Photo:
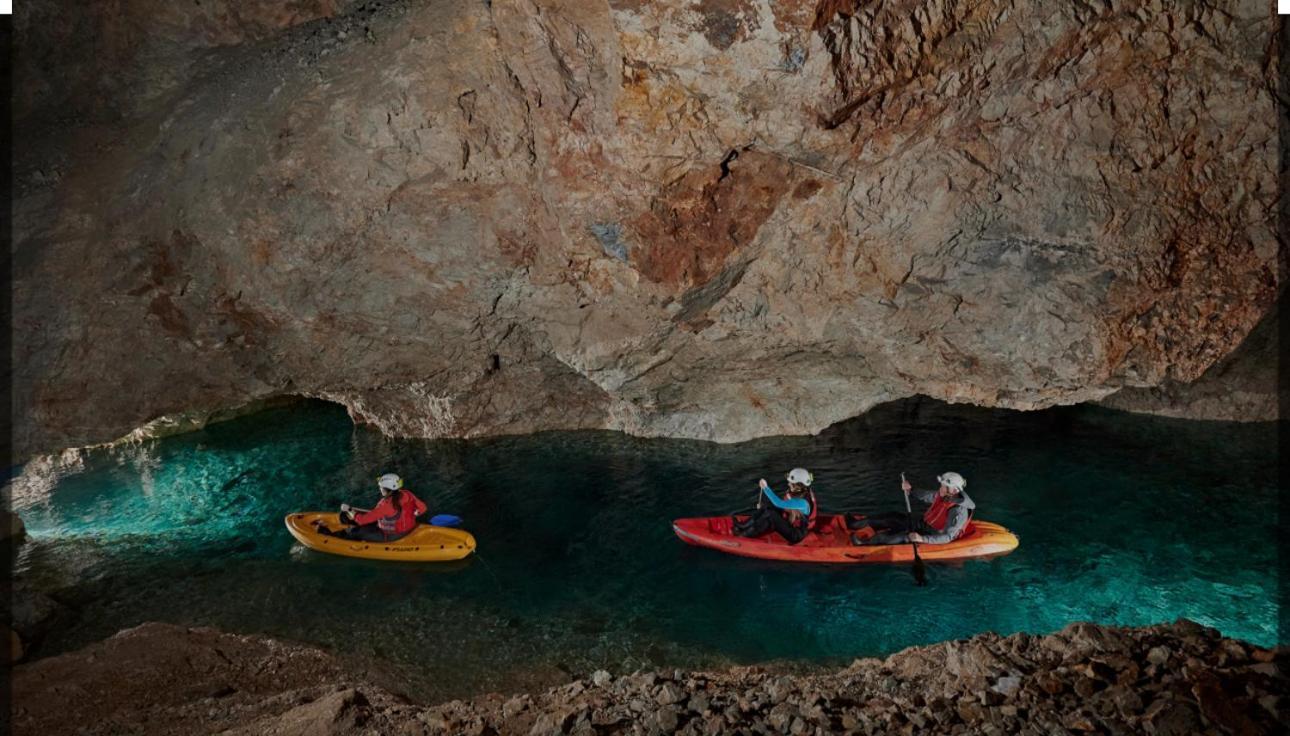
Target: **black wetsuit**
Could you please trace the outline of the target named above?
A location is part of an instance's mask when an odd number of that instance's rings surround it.
[[[922,517],[914,517],[912,527],[909,513],[887,512],[865,516],[848,515],[847,526],[851,529],[873,528],[876,533],[871,537],[863,541],[864,544],[885,545],[906,543],[908,533],[930,534],[936,531],[923,522]]]
[[[778,532],[791,546],[800,543],[809,533],[810,520],[815,511],[813,503],[814,497],[813,493],[807,492],[806,494],[795,498],[807,502],[807,511],[800,514],[801,523],[797,526],[789,520],[786,513],[773,505],[757,508],[747,521],[736,523],[733,530],[737,536],[750,537],[758,537],[770,531]]]
[[[756,510],[747,522],[740,522],[734,530],[736,535],[747,537],[758,537],[772,530],[780,534],[790,544],[796,544],[802,541],[809,532],[805,524],[798,526],[791,523],[780,510],[771,507],[764,507]]]
[[[338,530],[333,530],[323,523],[317,527],[318,532],[325,535],[349,540],[360,541],[379,542],[392,541],[407,535],[405,534],[397,535],[388,533],[381,529],[378,522],[361,525],[353,525],[351,517],[347,518],[347,514],[341,513],[340,518],[341,523],[346,525]]]
[[[887,545],[906,543],[909,532],[915,532],[922,536],[924,544],[942,544],[952,541],[960,536],[971,519],[976,504],[962,490],[951,500],[940,502],[937,491],[925,491],[911,490],[910,495],[934,508],[938,503],[949,503],[949,508],[945,512],[945,527],[939,529],[925,522],[925,513],[911,516],[908,512],[889,512],[862,517],[856,514],[849,514],[847,524],[850,529],[874,528],[876,535],[863,540],[853,536],[853,542],[859,544]]]
[[[379,542],[384,541],[391,541],[397,537],[386,534],[377,523],[358,526],[347,526],[339,530],[334,531],[323,525],[318,526],[318,532],[326,535],[350,540]]]

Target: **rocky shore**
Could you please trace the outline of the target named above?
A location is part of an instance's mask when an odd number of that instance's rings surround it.
[[[602,670],[539,694],[485,695],[426,708],[377,684],[374,674],[348,672],[334,656],[311,647],[254,637],[154,623],[127,630],[83,650],[22,665],[14,669],[14,732],[20,734],[618,734],[887,734],[1226,734],[1271,734],[1290,727],[1290,651],[1265,649],[1220,636],[1216,631],[1182,619],[1174,624],[1137,628],[1114,628],[1078,623],[1050,636],[982,634],[969,639],[907,649],[883,659],[862,659],[841,670],[802,675],[757,666],[720,672],[663,671],[617,675]]]

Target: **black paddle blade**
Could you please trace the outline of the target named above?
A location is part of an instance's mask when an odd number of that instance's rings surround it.
[[[917,586],[921,587],[927,585],[926,574],[926,570],[924,562],[918,557],[916,557],[913,564],[913,575]]]

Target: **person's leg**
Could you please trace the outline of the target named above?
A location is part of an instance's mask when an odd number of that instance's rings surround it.
[[[908,529],[908,514],[899,512],[885,512],[866,516],[862,518],[848,518],[848,527],[852,529],[861,529],[867,527],[871,527],[877,531],[895,529],[895,528]]]
[[[386,536],[377,523],[347,527],[336,534],[336,535],[350,540],[375,542],[384,541],[388,541]]]
[[[750,527],[750,531],[749,536],[756,537],[764,535],[772,530],[772,521],[779,516],[778,512],[771,508],[763,508],[758,510]]]
[[[807,531],[804,527],[793,526],[782,514],[774,513],[768,516],[770,526],[786,540],[789,544],[794,545],[800,542],[805,538]]]
[[[866,540],[860,540],[856,543],[863,545],[888,545],[903,544],[907,542],[907,537],[908,533],[903,531],[884,531],[878,533]]]
[[[908,516],[898,514],[884,514],[883,525],[874,525],[875,534],[867,538],[863,538],[860,534],[853,534],[852,539],[853,543],[859,545],[881,545],[900,544],[906,542],[906,537],[910,530]]]
[[[753,509],[745,515],[732,515],[732,531],[737,535],[743,535],[752,525],[760,509]]]
[[[319,533],[330,536],[339,536],[342,531],[353,524],[353,519],[343,511],[338,513],[339,530],[334,530],[326,523],[321,519],[316,519],[311,523]]]
[[[733,530],[737,536],[748,537],[758,537],[771,530],[771,517],[780,515],[775,511],[764,508],[756,510],[746,522],[736,525]]]

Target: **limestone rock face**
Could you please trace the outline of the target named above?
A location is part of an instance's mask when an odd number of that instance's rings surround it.
[[[1264,318],[1260,321],[1236,350],[1213,365],[1196,381],[1189,383],[1168,379],[1158,386],[1149,388],[1126,388],[1102,400],[1101,405],[1130,411],[1193,419],[1232,421],[1264,421],[1278,419],[1278,406],[1290,406],[1290,396],[1280,370],[1280,333],[1286,302],[1283,295]]]
[[[1192,382],[1240,343],[1275,300],[1279,254],[1272,211],[1277,192],[1276,17],[1265,3],[1208,4],[971,0],[747,0],[408,2],[203,3],[201,8],[138,0],[94,12],[56,34],[43,19],[71,12],[69,3],[33,0],[20,6],[14,272],[16,450],[22,454],[110,440],[165,414],[222,409],[284,394],[331,398],[389,433],[434,437],[588,427],[721,440],[815,431],[885,401],[914,394],[1024,409],[1099,399],[1121,388]],[[97,65],[85,64],[82,48],[110,48]],[[140,24],[163,5],[165,22]]]

